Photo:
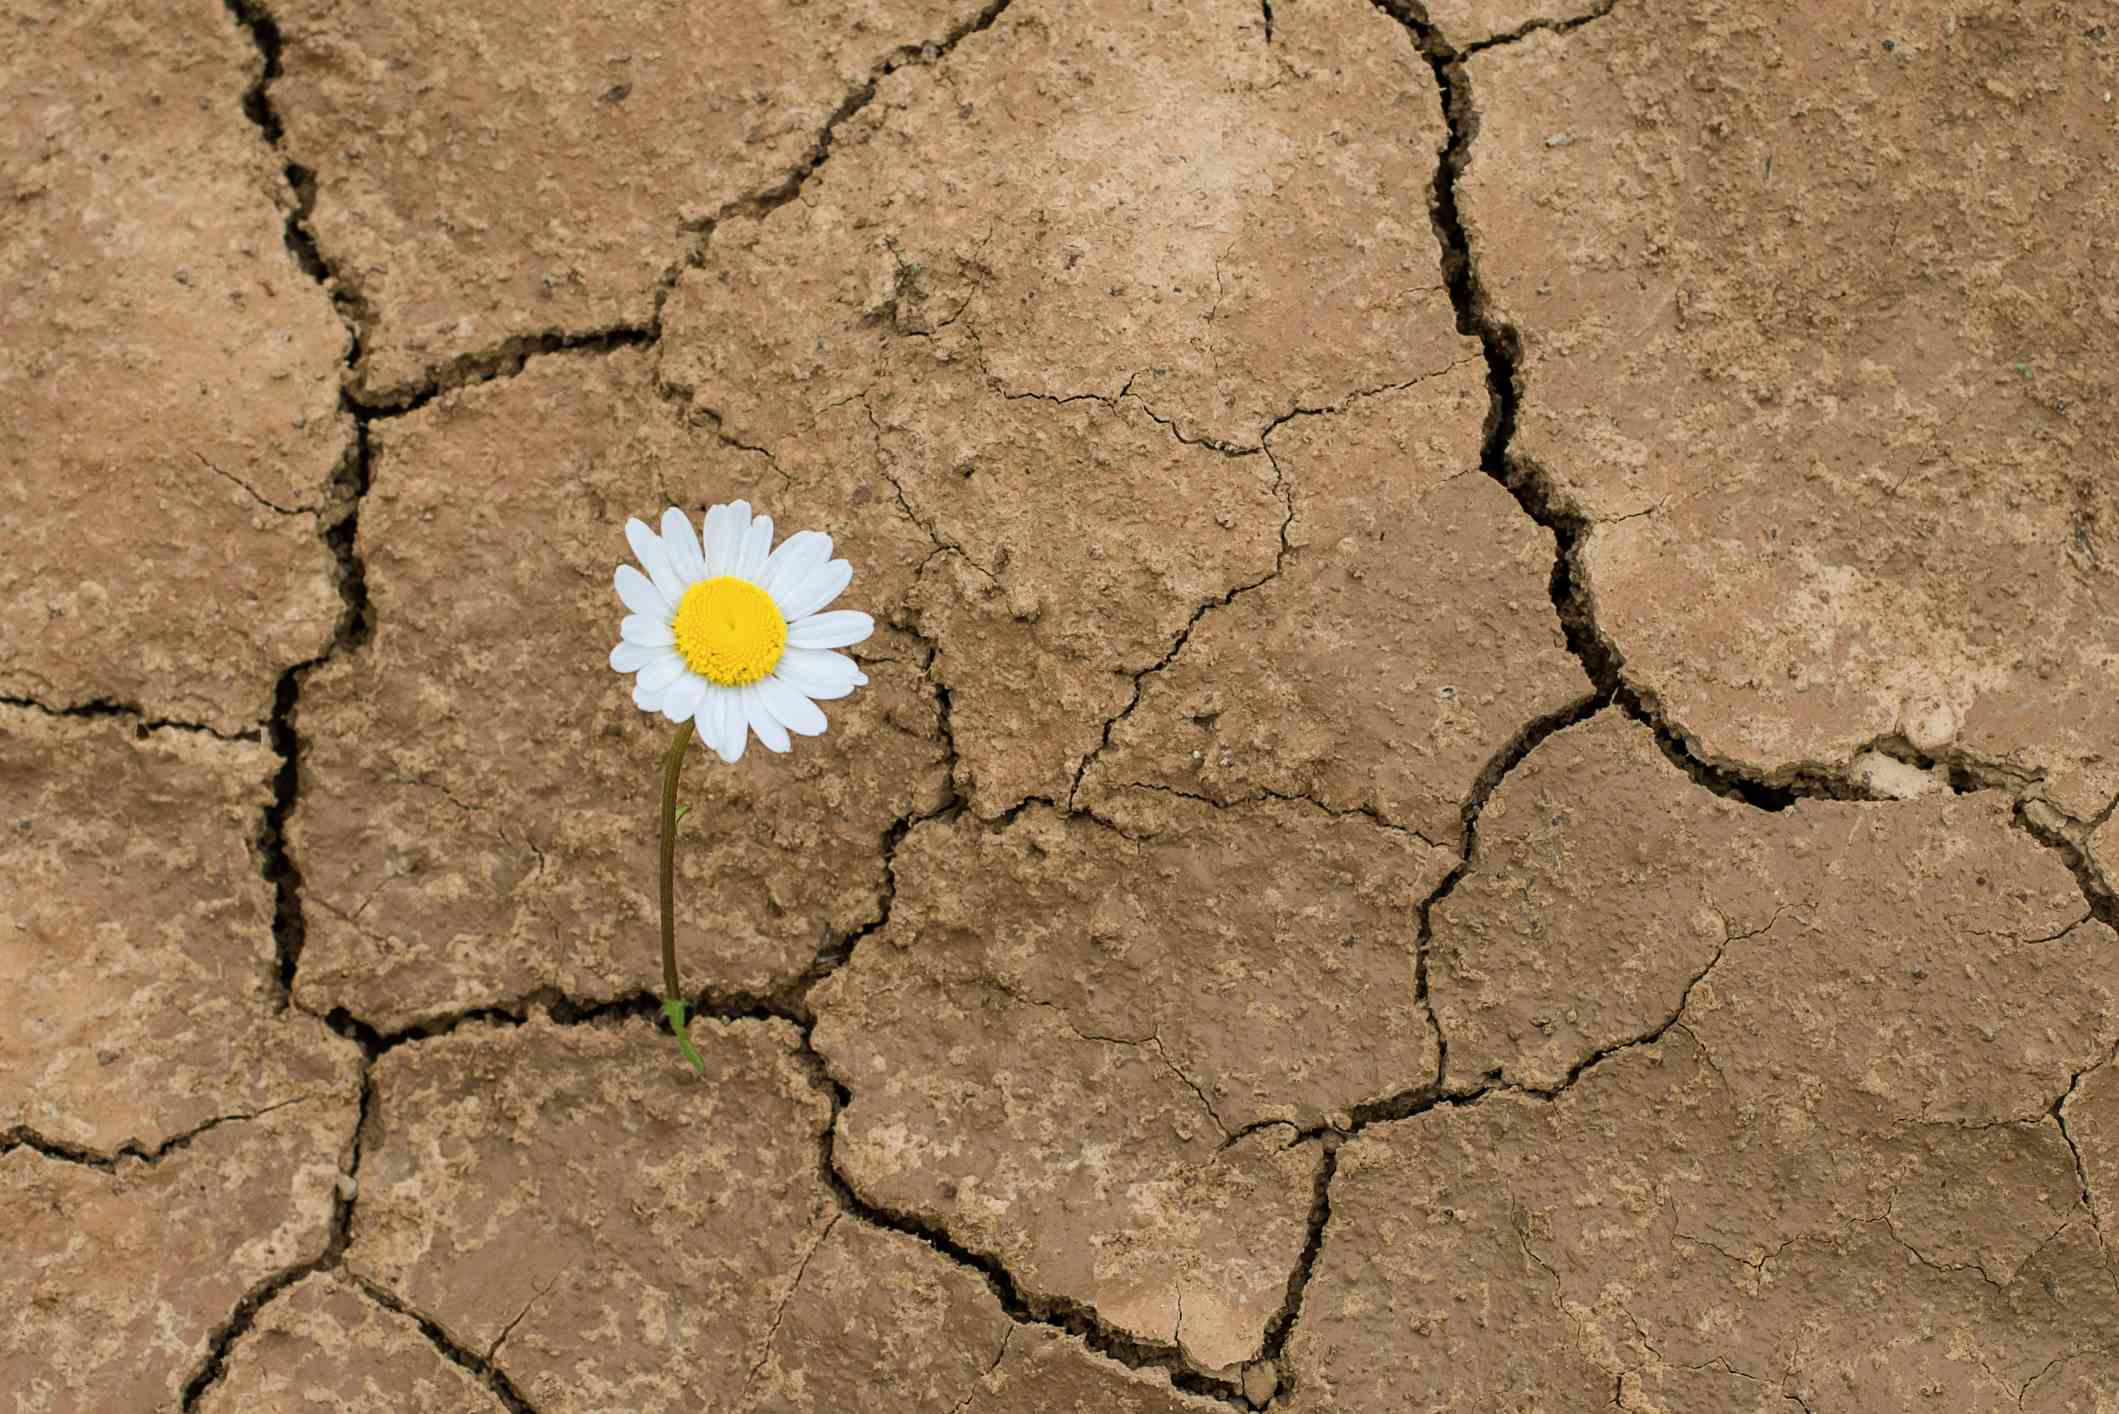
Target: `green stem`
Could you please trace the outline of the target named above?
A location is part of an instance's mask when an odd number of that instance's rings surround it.
[[[674,867],[675,837],[678,812],[676,798],[684,756],[694,734],[694,723],[688,720],[680,724],[666,759],[662,796],[660,862],[661,943],[665,986],[664,1012],[686,1058],[700,1075],[706,1074],[703,1062],[690,1040],[685,1024],[686,1008],[679,985],[674,940]]]

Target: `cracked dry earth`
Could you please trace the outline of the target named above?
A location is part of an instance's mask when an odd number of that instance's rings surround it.
[[[565,6],[6,0],[0,282],[0,981],[0,1408],[15,1411],[1348,1411],[2119,1411],[2119,12],[2080,3],[1449,0],[913,0]],[[693,762],[677,893],[704,1083],[657,1030],[653,848],[658,729],[606,665],[625,517],[739,498],[836,537],[881,628],[859,652],[872,681],[791,757]]]

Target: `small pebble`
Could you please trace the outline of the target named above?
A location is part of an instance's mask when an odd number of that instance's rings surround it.
[[[1271,1400],[1278,1389],[1279,1382],[1277,1369],[1270,1361],[1258,1361],[1246,1366],[1242,1374],[1242,1387],[1246,1401],[1254,1408],[1264,1408]]]

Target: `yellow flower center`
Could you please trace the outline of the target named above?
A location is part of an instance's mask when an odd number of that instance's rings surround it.
[[[771,597],[757,585],[740,577],[722,576],[695,583],[685,593],[673,618],[673,632],[678,650],[691,670],[714,684],[727,687],[750,685],[767,677],[784,654],[788,626]]]

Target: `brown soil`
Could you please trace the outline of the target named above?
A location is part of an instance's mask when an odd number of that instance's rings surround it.
[[[353,6],[282,0],[133,7],[10,0],[0,61],[0,868],[14,904],[0,926],[0,1385],[17,1411],[1122,1411],[2070,1411],[2119,1409],[2119,15],[2063,4],[1257,0],[868,0],[851,5]],[[736,499],[833,537],[879,630],[855,652],[870,680],[789,756],[691,757],[676,891],[703,1081],[658,1026],[654,814],[667,732],[607,666],[625,518]]]

